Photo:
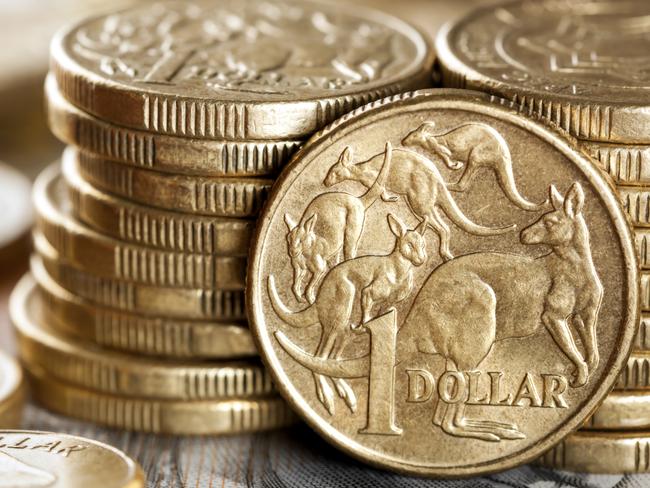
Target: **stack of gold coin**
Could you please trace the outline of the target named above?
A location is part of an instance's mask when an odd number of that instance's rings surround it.
[[[539,461],[546,466],[593,472],[629,472],[650,471],[650,315],[650,216],[650,78],[646,69],[648,37],[644,22],[650,14],[650,4],[645,0],[618,2],[614,0],[587,0],[582,2],[533,2],[517,1],[478,10],[440,32],[436,45],[445,86],[479,90],[514,101],[529,115],[552,122],[573,137],[603,170],[609,174],[627,211],[634,230],[641,266],[640,280],[642,317],[635,348],[617,385],[581,432],[569,437]]]
[[[53,41],[51,71],[45,87],[50,128],[67,145],[60,164],[43,171],[34,188],[37,222],[31,272],[14,292],[10,311],[19,337],[20,355],[28,370],[36,400],[54,411],[115,427],[178,434],[230,433],[283,426],[294,419],[289,409],[278,396],[259,360],[247,323],[244,295],[249,243],[259,211],[278,172],[303,141],[326,124],[360,105],[400,92],[431,86],[433,52],[423,33],[398,19],[370,10],[306,1],[228,1],[219,3],[205,0],[193,2],[163,2],[88,19],[61,32]]]

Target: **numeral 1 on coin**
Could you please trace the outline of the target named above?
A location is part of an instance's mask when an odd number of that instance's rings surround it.
[[[396,341],[398,329],[395,309],[366,323],[365,327],[370,335],[370,367],[369,376],[367,425],[358,432],[362,434],[387,435],[402,435],[402,430],[395,425],[394,410],[394,389],[396,350]]]

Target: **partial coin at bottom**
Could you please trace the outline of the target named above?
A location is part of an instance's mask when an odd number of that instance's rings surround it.
[[[24,378],[19,364],[13,359],[4,353],[0,351],[0,429],[15,428],[19,426],[25,401],[25,397]]]
[[[578,431],[565,439],[538,459],[536,464],[551,468],[565,470],[598,474],[619,473],[631,473],[650,472],[650,432],[646,431],[633,433],[613,432],[592,432]]]
[[[145,484],[144,474],[139,466],[124,453],[108,445],[92,440],[64,434],[30,431],[0,431],[0,473],[7,484],[0,482],[0,486],[12,487],[44,488],[144,488]]]
[[[34,399],[44,407],[60,414],[114,428],[149,433],[183,435],[200,435],[231,434],[262,431],[284,427],[294,423],[297,419],[286,403],[277,395],[243,399],[188,401],[174,401],[129,397],[105,394],[71,385],[54,379],[35,368],[29,370],[30,385]]]

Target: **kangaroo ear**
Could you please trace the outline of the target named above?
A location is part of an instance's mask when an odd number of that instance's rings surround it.
[[[317,220],[317,216],[318,215],[314,214],[305,222],[304,227],[307,232],[313,232]]]
[[[295,228],[297,224],[296,223],[289,214],[285,214],[284,219],[286,225],[289,231],[291,231]]]
[[[391,231],[395,236],[399,237],[403,237],[407,232],[406,228],[402,222],[396,217],[389,213],[387,217],[388,221],[389,227]]]
[[[353,158],[352,150],[350,146],[347,146],[344,150],[340,156],[338,161],[343,167],[347,167],[351,166],[352,162],[352,156]]]
[[[558,191],[554,185],[549,186],[549,194],[550,200],[555,210],[558,210],[562,208],[564,202],[564,198],[562,196]]]
[[[564,210],[566,215],[572,218],[574,218],[581,213],[584,205],[584,193],[580,184],[575,182],[571,187],[567,193],[564,203]]]
[[[436,127],[436,123],[433,121],[427,121],[422,124],[421,128],[426,129],[433,129]]]

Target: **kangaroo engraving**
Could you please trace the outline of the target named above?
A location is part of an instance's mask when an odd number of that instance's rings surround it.
[[[480,123],[467,123],[443,133],[435,131],[435,122],[426,122],[405,137],[402,142],[405,147],[418,147],[432,152],[440,157],[450,169],[456,170],[465,167],[464,171],[457,182],[446,186],[452,191],[462,192],[466,190],[477,171],[481,168],[487,168],[493,171],[502,190],[509,200],[518,207],[527,211],[539,211],[548,201],[538,204],[532,203],[522,197],[517,188],[513,173],[511,153],[505,140],[498,131],[488,125]]]
[[[530,336],[544,326],[559,348],[573,365],[571,386],[580,387],[587,383],[590,371],[597,367],[599,360],[597,345],[596,325],[603,293],[603,289],[592,260],[588,228],[582,215],[584,196],[581,186],[574,182],[564,199],[553,186],[549,190],[553,208],[520,233],[521,243],[528,245],[544,244],[552,248],[549,253],[539,258],[496,253],[477,253],[463,256],[441,265],[432,272],[418,293],[400,331],[398,350],[403,347],[410,351],[441,355],[446,359],[447,371],[469,372],[475,370],[487,356],[496,341]],[[433,422],[450,435],[476,438],[491,441],[521,438],[521,434],[515,425],[481,420],[469,420],[464,416],[465,400],[454,404],[447,404],[438,399]],[[572,336],[570,324],[577,330],[586,354],[580,352]]]
[[[395,198],[389,194],[404,195],[412,212],[429,227],[435,231],[439,238],[439,252],[444,261],[453,258],[450,248],[450,228],[441,215],[440,210],[456,225],[466,232],[481,236],[499,235],[516,229],[516,225],[494,228],[481,226],[469,220],[460,209],[447,189],[443,178],[435,164],[425,157],[411,150],[405,149],[395,149],[384,187],[383,198],[387,200]],[[324,181],[325,185],[329,187],[344,181],[357,181],[367,188],[372,186],[382,166],[382,155],[378,154],[366,161],[354,164],[349,160],[341,159],[331,167]]]
[[[341,252],[345,261],[356,257],[358,243],[364,227],[366,211],[382,195],[392,156],[392,146],[388,143],[382,156],[382,166],[376,178],[365,194],[360,197],[344,192],[331,192],[320,194],[309,203],[298,224],[286,213],[285,222],[289,231],[286,238],[293,271],[293,293],[298,301],[313,303],[315,298],[317,285],[328,269],[341,261]],[[351,164],[352,154],[351,148],[347,147],[340,156],[337,164]],[[311,276],[304,291],[303,282],[308,272]]]
[[[405,299],[411,292],[413,285],[413,268],[421,265],[427,260],[426,243],[423,234],[427,228],[423,222],[414,230],[410,230],[397,218],[389,214],[388,219],[389,228],[396,238],[394,249],[390,254],[381,256],[373,255],[358,257],[345,261],[331,269],[323,279],[315,303],[303,310],[293,313],[283,304],[276,291],[273,276],[268,278],[268,292],[273,309],[282,320],[293,327],[303,328],[319,324],[322,328],[321,337],[315,356],[322,359],[339,359],[351,330],[360,330],[361,326],[383,311]],[[333,383],[338,393],[352,412],[356,411],[356,396],[344,379],[327,377],[321,374],[314,373],[314,377],[318,398],[330,414],[334,414],[334,398],[328,379]],[[352,317],[360,306],[360,324],[352,324]]]

